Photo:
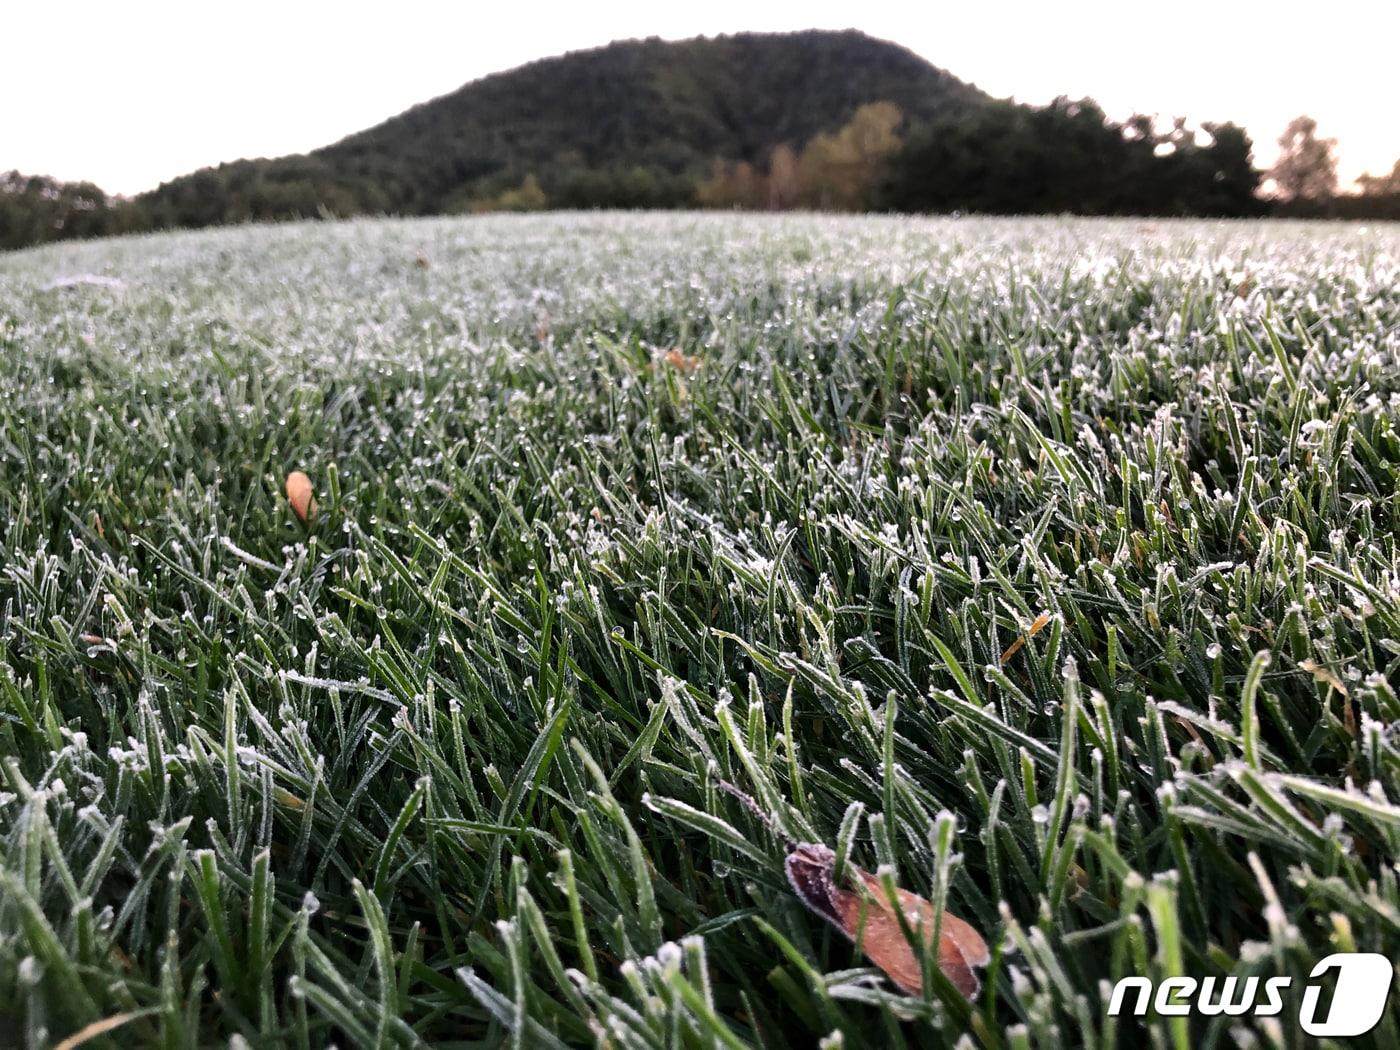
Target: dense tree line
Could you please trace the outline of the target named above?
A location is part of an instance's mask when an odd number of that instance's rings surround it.
[[[367,214],[426,214],[555,208],[731,208],[1234,216],[1260,214],[1400,215],[1400,171],[1372,179],[1364,197],[1336,197],[1332,146],[1305,117],[1289,125],[1280,162],[1269,174],[1283,204],[1261,203],[1249,136],[1234,124],[1176,125],[1163,133],[1147,116],[1112,122],[1092,100],[1060,100],[1041,108],[995,100],[899,46],[853,32],[811,32],[783,35],[747,34],[679,42],[629,41],[537,62],[472,83],[331,146],[304,155],[237,161],[185,175],[128,201],[109,198],[96,187],[10,173],[0,178],[0,249],[66,238],[228,223]]]
[[[1042,108],[993,101],[913,126],[902,139],[904,122],[897,107],[887,102],[865,105],[838,132],[817,134],[799,153],[780,145],[763,169],[744,161],[716,162],[712,174],[696,190],[700,205],[769,209],[876,210],[1026,214],[1247,216],[1265,211],[1257,194],[1261,174],[1252,165],[1250,139],[1235,124],[1207,125],[1197,132],[1178,120],[1167,133],[1159,133],[1150,117],[1138,116],[1122,125],[1110,121],[1092,100],[1059,100]]]
[[[1108,119],[1094,101],[1061,99],[1043,108],[998,101],[918,127],[893,160],[882,203],[900,211],[967,211],[996,214],[1037,213],[1232,216],[1256,214],[1264,209],[1255,194],[1261,177],[1252,164],[1250,138],[1235,124],[1208,124],[1198,133],[1179,120],[1167,134],[1158,134],[1151,119],[1140,115],[1121,125]]]
[[[0,250],[64,239],[111,235],[149,227],[148,219],[130,206],[112,200],[96,186],[86,182],[66,183],[42,176],[31,176],[11,171],[0,173]]]

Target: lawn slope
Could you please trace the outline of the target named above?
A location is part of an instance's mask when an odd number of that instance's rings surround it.
[[[1107,1018],[1102,989],[1120,975],[1303,976],[1337,947],[1399,954],[1400,560],[1400,231],[1379,227],[592,214],[250,227],[58,246],[0,258],[0,1032],[36,1048],[113,1017],[123,1045],[486,1045],[737,1046],[886,1045],[1223,1046],[1266,1032],[1267,1019]],[[971,1007],[942,985],[925,1000],[904,996],[794,896],[783,874],[784,836],[840,847],[972,923],[994,948],[981,996]],[[291,469],[311,475],[320,512],[303,526],[282,495]],[[779,835],[716,786],[722,778],[753,796]],[[1393,1014],[1360,1047],[1400,1040]]]

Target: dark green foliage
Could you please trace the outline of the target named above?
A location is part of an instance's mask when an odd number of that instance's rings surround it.
[[[947,114],[915,129],[894,161],[884,200],[888,207],[905,211],[963,211],[998,214],[1042,213],[1239,216],[1259,213],[1264,209],[1255,196],[1259,177],[1252,165],[1250,139],[1234,124],[1204,126],[1210,143],[1198,147],[1191,132],[1180,125],[1168,136],[1157,135],[1148,118],[1136,118],[1125,126],[1111,122],[1092,100],[1059,100],[1041,109],[1000,101]]]
[[[26,176],[17,171],[0,172],[0,251],[65,239],[107,235],[127,231],[144,226],[119,205],[114,206],[101,189],[89,183],[65,183],[43,176]]]
[[[225,223],[350,215],[393,210],[384,188],[338,171],[316,156],[292,156],[273,160],[246,160],[203,170],[161,186],[158,190],[139,196],[135,202],[152,228],[195,227]]]

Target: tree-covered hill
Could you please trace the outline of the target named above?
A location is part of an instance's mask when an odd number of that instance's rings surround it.
[[[1040,108],[992,98],[899,45],[851,31],[812,31],[787,34],[741,34],[681,41],[631,40],[534,62],[469,83],[364,131],[306,154],[240,160],[193,172],[129,200],[109,198],[96,187],[13,173],[0,174],[0,250],[53,240],[149,230],[307,217],[551,209],[664,208],[1241,216],[1263,212],[1248,134],[1235,124],[1175,125],[1164,133],[1150,115],[1114,122],[1090,99],[1061,99]]]
[[[623,41],[539,61],[479,80],[309,155],[232,163],[177,179],[140,198],[164,225],[191,225],[276,214],[299,205],[305,213],[370,211],[421,214],[479,208],[532,177],[553,206],[671,206],[694,203],[694,187],[717,160],[763,163],[780,144],[799,148],[817,133],[842,127],[863,104],[890,101],[913,123],[985,102],[985,94],[898,45],[853,32],[809,31],[790,34],[744,34],[670,42],[654,39]]]

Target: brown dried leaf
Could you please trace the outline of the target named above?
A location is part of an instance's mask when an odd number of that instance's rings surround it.
[[[285,486],[287,498],[294,512],[303,523],[307,523],[316,516],[317,504],[313,494],[312,483],[306,474],[298,470],[288,474]]]
[[[1310,673],[1316,681],[1326,683],[1332,689],[1344,696],[1348,696],[1348,690],[1342,681],[1331,671],[1327,668],[1310,659],[1304,659],[1298,662],[1300,668]]]
[[[1335,690],[1343,699],[1343,717],[1344,727],[1350,736],[1356,737],[1356,721],[1348,689],[1336,674],[1311,659],[1305,659],[1298,662],[1300,668],[1311,673],[1315,681],[1326,683],[1329,687],[1329,701],[1330,699],[1330,690]]]
[[[792,887],[804,904],[849,937],[904,993],[915,996],[922,994],[922,966],[878,877],[852,865],[850,869],[858,886],[856,892],[837,886],[834,876],[835,853],[822,844],[798,843],[787,858],[785,867]],[[986,965],[990,957],[984,938],[969,924],[945,910],[941,919],[938,958],[940,970],[962,994],[970,999],[976,996],[981,985],[974,968]],[[896,889],[897,900],[909,926],[931,945],[937,920],[932,904],[907,890]]]

